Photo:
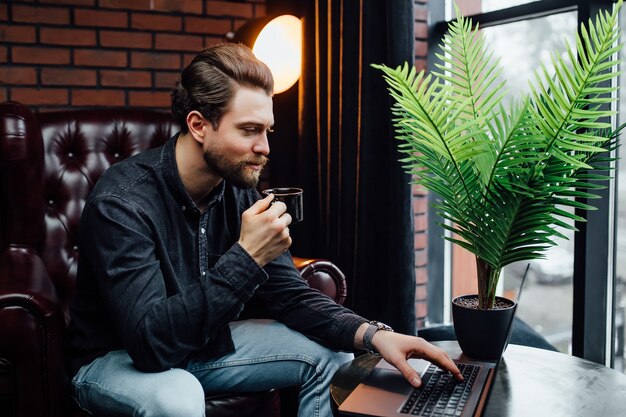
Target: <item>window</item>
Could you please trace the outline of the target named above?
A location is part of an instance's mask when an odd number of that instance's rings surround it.
[[[617,188],[617,219],[616,250],[616,267],[614,321],[615,325],[614,356],[614,367],[622,372],[626,371],[624,346],[626,342],[626,335],[624,331],[624,324],[626,321],[626,147],[623,142],[623,134],[622,136],[622,145],[619,151],[619,160],[617,163],[617,172],[616,176]],[[619,123],[626,123],[626,77],[622,76],[620,80]],[[620,24],[622,28],[626,27],[626,13],[623,8],[620,13]],[[626,34],[622,33],[622,42],[626,42]]]
[[[622,146],[622,165],[619,169],[617,181],[612,182],[602,199],[590,202],[599,209],[590,214],[582,213],[589,222],[578,226],[581,231],[551,250],[546,261],[531,261],[531,274],[526,282],[518,313],[521,318],[538,331],[560,350],[610,365],[622,370],[625,337],[623,329],[626,304],[626,258],[618,259],[614,253],[626,254],[626,147]],[[556,0],[552,1],[496,0],[455,0],[461,10],[479,23],[496,55],[502,57],[503,75],[509,82],[511,98],[528,88],[528,82],[532,77],[529,69],[537,67],[538,62],[548,63],[547,51],[553,51],[567,39],[570,44],[581,21],[585,22],[601,8],[611,7],[611,0]],[[442,231],[436,224],[436,215],[432,209],[429,213],[429,266],[429,322],[450,322],[449,302],[453,296],[468,290],[459,286],[459,280],[453,279],[460,273],[475,273],[474,257],[465,255],[461,250],[446,243],[441,239]],[[428,45],[438,45],[446,27],[446,17],[453,16],[452,3],[431,1],[429,4],[434,31]],[[516,295],[524,265],[512,265],[505,270],[501,290],[511,296]],[[626,106],[626,85],[621,92],[622,105]],[[616,216],[615,202],[619,198],[619,211]],[[434,57],[431,53],[428,64],[433,65]],[[622,17],[626,20],[626,14],[622,9]]]

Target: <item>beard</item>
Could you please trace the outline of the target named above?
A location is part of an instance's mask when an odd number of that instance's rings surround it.
[[[249,164],[265,166],[270,159],[262,155],[257,156],[256,158],[237,162],[229,159],[227,156],[209,151],[204,151],[203,157],[208,168],[228,182],[240,188],[249,189],[257,186],[262,169],[258,171],[254,170],[248,173],[247,165]]]

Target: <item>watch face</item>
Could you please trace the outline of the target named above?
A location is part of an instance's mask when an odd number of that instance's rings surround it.
[[[370,324],[372,324],[378,327],[379,330],[392,331],[393,333],[393,329],[388,325],[381,322],[375,321],[371,321]]]

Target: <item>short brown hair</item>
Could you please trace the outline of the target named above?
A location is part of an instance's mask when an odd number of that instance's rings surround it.
[[[212,123],[214,129],[218,128],[221,119],[234,94],[235,86],[263,89],[268,95],[272,95],[274,82],[272,75],[267,65],[257,59],[249,48],[243,44],[227,43],[207,48],[200,52],[183,71],[172,92],[172,114],[175,120],[181,124],[181,133],[188,133],[186,118],[190,111],[197,110]]]

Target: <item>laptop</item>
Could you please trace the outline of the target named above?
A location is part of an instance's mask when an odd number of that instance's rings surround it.
[[[399,371],[382,358],[363,382],[357,386],[338,408],[345,415],[356,416],[397,417],[418,416],[467,417],[478,417],[482,415],[494,382],[497,369],[500,361],[473,360],[462,355],[455,362],[464,376],[464,382],[457,381],[450,373],[442,370],[425,360],[412,358],[407,361],[419,373],[423,383],[418,389],[411,386]],[[518,304],[528,269],[528,265],[522,278],[517,298]],[[508,334],[510,335],[516,308],[508,325]]]
[[[465,377],[463,382],[457,382],[451,374],[422,359],[409,359],[409,363],[419,374],[422,379],[421,387],[415,388],[409,384],[400,372],[382,358],[365,380],[355,388],[338,409],[345,415],[355,416],[399,417],[416,416],[436,416],[477,417],[481,415],[486,404],[494,379],[498,363],[494,362],[473,360],[463,357],[455,362]],[[444,401],[449,405],[445,408],[439,406]]]

